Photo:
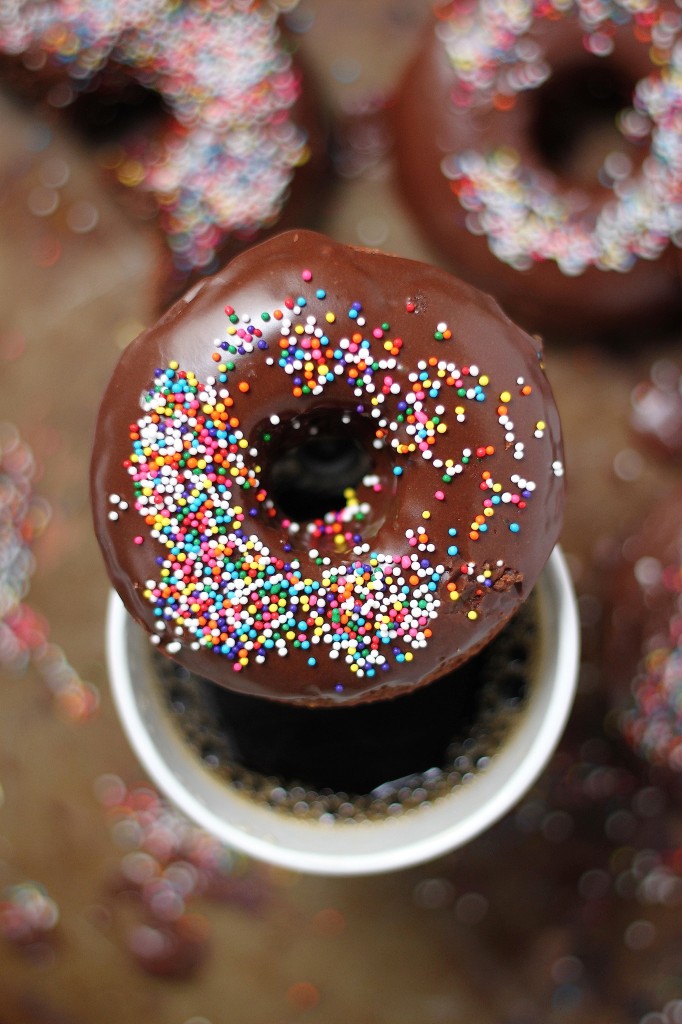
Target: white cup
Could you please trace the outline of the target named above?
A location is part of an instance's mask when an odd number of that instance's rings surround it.
[[[395,817],[352,822],[301,819],[251,798],[214,773],[182,737],[169,712],[154,674],[151,645],[142,630],[131,620],[116,593],[111,596],[108,612],[107,645],[109,674],[115,702],[128,739],[148,775],[166,797],[196,823],[233,848],[261,860],[303,872],[342,876],[369,874],[404,868],[437,857],[470,841],[511,810],[543,771],[564,729],[575,695],[579,655],[579,628],[573,588],[563,556],[556,547],[537,584],[539,628],[533,663],[536,668],[521,715],[483,770],[439,798]]]

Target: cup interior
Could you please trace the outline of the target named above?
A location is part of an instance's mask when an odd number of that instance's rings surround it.
[[[322,821],[302,819],[255,801],[217,776],[185,742],[169,714],[155,677],[152,648],[147,637],[128,615],[116,593],[112,593],[108,607],[107,654],[111,688],[122,724],[137,756],[149,776],[167,798],[196,823],[233,848],[261,860],[300,871],[337,876],[367,874],[405,868],[431,859],[467,843],[508,812],[541,774],[564,729],[574,699],[579,661],[579,628],[573,588],[563,555],[557,546],[537,584],[538,644],[533,659],[535,671],[522,712],[485,768],[437,800],[412,809],[399,816],[367,821]]]

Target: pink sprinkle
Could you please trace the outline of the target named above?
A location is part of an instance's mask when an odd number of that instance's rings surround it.
[[[434,495],[437,500],[441,501],[445,499],[445,495],[443,491],[441,490],[437,490]]]
[[[308,282],[312,280],[312,272],[308,269],[304,269],[302,272],[301,276],[303,280]]]
[[[372,333],[374,338],[379,339],[381,339],[384,335],[384,333],[382,329],[377,327],[373,329]]]
[[[410,557],[405,555],[401,557],[401,562],[402,568],[406,569],[410,568],[411,564]]]
[[[138,535],[134,537],[134,542],[136,545],[140,545],[144,543],[144,539],[142,536]]]

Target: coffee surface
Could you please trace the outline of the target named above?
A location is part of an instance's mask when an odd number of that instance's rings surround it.
[[[157,655],[153,660],[161,693],[178,730],[208,768],[251,799],[294,816],[320,820],[362,820],[392,816],[442,797],[484,769],[523,712],[533,678],[536,634],[535,603],[533,597],[488,648],[442,679],[393,701],[335,709],[299,708],[232,693],[192,675],[175,663]]]

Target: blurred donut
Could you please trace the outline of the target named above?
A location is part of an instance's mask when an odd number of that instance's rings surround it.
[[[661,358],[652,365],[648,379],[639,382],[632,391],[630,423],[635,434],[649,450],[662,459],[682,462],[682,367],[672,360]]]
[[[38,4],[19,0],[0,7],[0,52],[5,55],[4,81],[29,97],[42,96],[55,108],[71,107],[76,120],[99,141],[114,140],[104,159],[120,183],[150,201],[166,244],[170,293],[194,272],[206,272],[277,223],[281,228],[299,170],[317,174],[322,162],[320,140],[309,97],[303,95],[301,73],[284,44],[277,22],[281,4],[223,0],[177,4],[167,0],[116,0],[95,4],[82,0]],[[296,198],[295,222],[304,220],[305,201],[314,190],[304,187]]]
[[[438,8],[425,42],[404,78],[395,103],[396,168],[408,207],[451,269],[491,293],[529,330],[621,335],[639,325],[651,329],[682,309],[680,242],[682,223],[682,48],[679,43],[682,13],[670,0],[654,0],[645,7],[631,0],[594,5],[585,0],[526,0],[512,5],[496,0],[459,0]]]
[[[651,764],[682,772],[682,488],[678,488],[659,504],[624,545],[622,564],[613,574],[610,588],[611,610],[606,622],[604,649],[605,677],[619,728],[633,749]]]

